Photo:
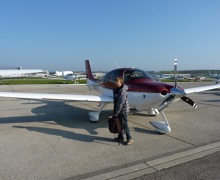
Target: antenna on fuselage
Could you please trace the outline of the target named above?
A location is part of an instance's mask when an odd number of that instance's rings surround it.
[[[116,59],[115,58],[115,62],[118,68],[120,68],[119,64],[118,64]]]
[[[174,75],[175,87],[177,87],[177,59],[175,59],[174,62]]]

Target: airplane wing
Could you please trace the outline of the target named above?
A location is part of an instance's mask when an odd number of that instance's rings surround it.
[[[183,90],[187,93],[186,94],[192,93],[205,91],[209,90],[216,89],[220,88],[220,84],[214,84],[216,85],[212,85],[200,87],[188,88],[187,88]]]
[[[75,101],[93,102],[103,102],[108,103],[113,102],[113,97],[105,96],[89,95],[85,95],[67,94],[55,94],[37,93],[30,93],[12,92],[0,92],[0,97],[16,98],[20,99],[24,99],[41,100],[58,100]]]

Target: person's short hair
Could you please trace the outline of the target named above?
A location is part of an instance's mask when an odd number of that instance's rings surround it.
[[[122,77],[118,77],[117,76],[116,81],[120,81],[122,85],[123,83],[124,85],[124,81]]]

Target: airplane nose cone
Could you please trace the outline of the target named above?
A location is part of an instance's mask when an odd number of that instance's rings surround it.
[[[180,98],[186,95],[185,91],[175,87],[173,87],[170,91],[172,95],[173,95]]]

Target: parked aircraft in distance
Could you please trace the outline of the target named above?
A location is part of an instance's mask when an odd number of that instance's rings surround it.
[[[39,73],[45,73],[45,71],[40,69],[16,69],[12,70],[0,70],[0,79],[8,78],[12,78],[27,77],[31,75],[33,75]]]
[[[54,71],[56,72],[52,73],[52,76],[66,76],[68,74],[73,74],[73,71]]]
[[[72,71],[56,71],[56,72],[52,74],[52,78],[54,79],[69,80],[73,81],[77,79],[78,77],[78,75],[73,73]]]
[[[205,77],[203,76],[195,76],[191,75],[193,76],[188,76],[184,77],[185,79],[190,80],[200,81],[205,79]]]
[[[159,75],[158,75],[153,79],[158,80],[174,80],[174,74],[161,74]],[[189,76],[189,74],[177,74],[175,78],[178,80],[184,80],[185,77]]]
[[[190,105],[195,108],[197,107],[196,103],[192,100],[186,96],[187,94],[220,88],[220,84],[198,87],[184,89],[177,86],[177,82],[176,78],[175,78],[175,84],[173,85],[160,82],[154,80],[149,74],[144,71],[140,69],[134,68],[123,68],[115,69],[105,74],[101,79],[97,79],[93,77],[90,65],[89,60],[85,61],[87,81],[87,85],[90,90],[94,90],[100,93],[100,95],[87,95],[65,94],[57,94],[35,93],[13,92],[0,92],[0,97],[5,97],[27,99],[50,100],[82,101],[87,102],[98,102],[100,106],[99,111],[89,112],[89,119],[92,121],[99,121],[99,117],[100,113],[103,109],[108,103],[113,103],[113,93],[112,91],[116,86],[115,82],[117,77],[122,77],[125,83],[128,87],[128,97],[130,106],[138,111],[147,111],[151,115],[156,115],[161,114],[164,120],[165,121],[150,121],[151,125],[155,128],[155,130],[161,133],[167,133],[171,132],[171,129],[167,119],[164,114],[163,110],[173,103],[181,99],[182,100]],[[177,60],[175,60],[174,65],[174,78],[176,77],[177,71]]]
[[[216,74],[212,74],[210,70],[209,73],[210,77],[214,78],[215,80],[214,81],[216,84],[220,82],[220,75]]]
[[[72,81],[77,79],[79,77],[77,75],[72,73],[64,75],[64,71],[63,74],[62,78],[67,80],[71,80]]]

